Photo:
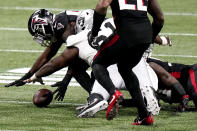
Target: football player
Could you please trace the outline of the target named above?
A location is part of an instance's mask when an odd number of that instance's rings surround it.
[[[39,70],[44,65],[51,60],[53,56],[55,56],[57,52],[61,46],[66,41],[68,36],[75,33],[74,31],[75,23],[77,17],[80,12],[74,11],[64,11],[56,15],[49,11],[44,9],[41,9],[34,12],[29,19],[28,24],[28,29],[34,40],[38,43],[46,48],[42,54],[38,57],[31,68],[28,73],[27,73],[21,78],[20,79],[6,85],[5,86],[5,87],[16,86],[21,86],[25,84],[24,80],[25,80],[33,76],[33,74]],[[69,58],[78,58],[76,54],[76,50],[71,49],[65,49],[61,55],[60,56],[61,59],[67,58],[68,62],[67,63],[63,63],[56,65],[55,64],[56,68],[49,68],[53,71],[55,71],[63,67],[69,65],[74,65],[74,64],[78,65],[78,61],[80,63],[84,61],[78,60],[74,62]],[[77,81],[79,79],[84,75],[84,77],[88,79],[87,75],[81,71],[81,73],[75,74],[76,73],[73,74]],[[72,77],[69,72],[65,77],[65,80],[69,80]],[[86,91],[90,92],[91,87],[87,85]],[[83,81],[78,82],[83,85]],[[87,68],[89,67],[85,66],[81,68]],[[41,78],[40,81],[42,83]]]
[[[136,101],[139,117],[134,121],[133,125],[149,125],[153,124],[153,118],[151,114],[147,110],[139,86],[139,82],[136,76],[133,72],[130,72],[133,67],[137,65],[146,49],[147,49],[152,41],[154,41],[157,35],[160,31],[163,26],[164,21],[163,18],[163,14],[157,1],[158,0],[99,0],[95,10],[93,26],[90,34],[88,38],[89,43],[92,47],[96,47],[94,38],[97,37],[101,24],[105,17],[107,10],[108,6],[110,6],[112,10],[112,13],[116,26],[117,33],[113,34],[111,41],[106,42],[98,52],[94,59],[92,66],[92,69],[95,77],[104,88],[109,92],[111,100],[106,113],[106,119],[112,119],[114,115],[113,114],[113,109],[117,106],[119,101],[121,101],[122,97],[122,93],[116,90],[110,78],[106,67],[114,63],[118,63],[118,67],[119,71],[125,82],[126,86],[132,97]],[[150,22],[147,15],[147,10],[153,17],[153,25],[151,26]]]
[[[159,88],[158,93],[160,98],[165,101],[169,103],[181,103],[180,108],[179,106],[180,111],[184,111],[187,110],[187,103],[189,99],[192,100],[197,110],[197,91],[196,78],[197,72],[196,74],[197,69],[197,65],[196,64],[192,65],[187,65],[176,63],[172,63],[161,61],[162,60],[148,58],[147,60],[150,65],[154,70],[156,72],[159,79],[165,79],[167,80],[159,80]],[[170,73],[173,78],[177,78],[175,79],[179,81],[177,82],[173,82],[172,79],[166,79],[169,77],[163,76],[162,70],[164,70]],[[187,94],[189,95],[184,95]]]

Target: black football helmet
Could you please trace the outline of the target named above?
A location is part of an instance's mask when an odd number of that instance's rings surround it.
[[[30,33],[34,38],[35,41],[39,43],[39,44],[43,46],[47,46],[51,45],[51,43],[55,41],[53,25],[53,20],[54,22],[55,15],[49,11],[44,9],[40,9],[36,11],[30,16],[28,23],[28,29]]]

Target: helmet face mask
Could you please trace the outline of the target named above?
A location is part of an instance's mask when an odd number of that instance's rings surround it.
[[[30,33],[34,38],[33,39],[42,46],[46,46],[47,47],[51,45],[55,40],[54,36],[53,23],[54,15],[50,12],[44,9],[41,9],[39,10],[32,14],[32,15],[29,20],[28,25],[28,29]]]

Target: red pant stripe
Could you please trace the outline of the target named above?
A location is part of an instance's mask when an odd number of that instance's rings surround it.
[[[108,43],[103,46],[102,47],[97,53],[94,57],[93,59],[94,61],[96,57],[105,49],[109,47],[115,43],[119,38],[120,37],[116,34]]]
[[[176,78],[180,78],[181,72],[171,72],[170,74],[174,77]]]
[[[189,72],[190,77],[192,85],[193,85],[196,95],[197,93],[197,85],[195,79],[195,75],[194,70],[190,69]]]

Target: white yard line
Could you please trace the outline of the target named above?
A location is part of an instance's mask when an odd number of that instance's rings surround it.
[[[22,104],[32,104],[32,102],[26,101],[20,101],[6,100],[0,100],[0,103],[9,103]],[[62,103],[58,102],[54,102],[56,103],[52,103],[49,105],[70,105],[77,106],[82,105],[84,104],[76,103],[72,103],[60,102]]]
[[[40,7],[18,7],[20,6],[16,7],[14,7],[2,6],[4,7],[0,6],[0,9],[5,10],[31,10],[33,11],[43,8],[43,7],[38,8]],[[61,8],[63,9],[59,8],[44,8],[51,11],[62,11],[67,10],[65,9]],[[79,9],[68,9],[71,10],[81,10]]]
[[[0,6],[0,9],[5,10],[30,10],[34,11],[40,9],[45,7],[39,7],[41,8],[37,7],[22,7],[18,6],[14,7],[4,6]],[[175,16],[197,16],[197,13],[183,12],[164,12],[164,15]],[[67,8],[44,8],[52,11],[62,11],[67,10],[65,9]],[[83,10],[81,9],[67,9],[68,10]],[[108,13],[111,13],[111,10],[108,10]]]
[[[44,51],[42,50],[16,50],[4,49],[0,49],[0,52],[11,52],[24,53],[40,53]]]
[[[191,33],[177,33],[167,32],[165,33],[160,33],[160,35],[164,35],[175,36],[197,36],[197,34]],[[17,28],[7,27],[0,27],[0,31],[28,31],[27,28],[19,28],[15,27]]]
[[[10,52],[25,53],[33,53],[44,52],[41,50],[14,50],[4,49],[0,49],[0,52]],[[161,56],[172,57],[176,57],[191,58],[197,58],[197,56],[189,55],[173,55],[159,54],[152,54],[152,56]]]
[[[13,80],[1,80],[0,78],[0,83],[3,84],[7,84],[15,81]],[[75,82],[71,82],[70,84],[69,82],[69,86],[74,86],[75,88],[75,86],[79,87],[80,85],[79,84]],[[55,82],[56,81],[52,82],[53,81],[49,82],[45,82],[44,80],[44,84],[49,86],[50,85],[54,84]],[[34,83],[30,83],[27,85],[30,85],[43,86],[39,83],[38,82]]]
[[[175,36],[197,36],[197,34],[191,33],[172,33],[168,32],[170,33],[160,33],[160,35],[164,35]]]
[[[28,31],[28,29],[26,28],[16,28],[4,27],[0,27],[0,30],[3,31]]]
[[[177,57],[190,58],[197,58],[197,56],[189,55],[173,55],[159,54],[152,54],[152,56],[160,56],[173,57]]]
[[[27,131],[25,130],[15,130],[3,129],[1,130],[0,128],[0,131]]]

